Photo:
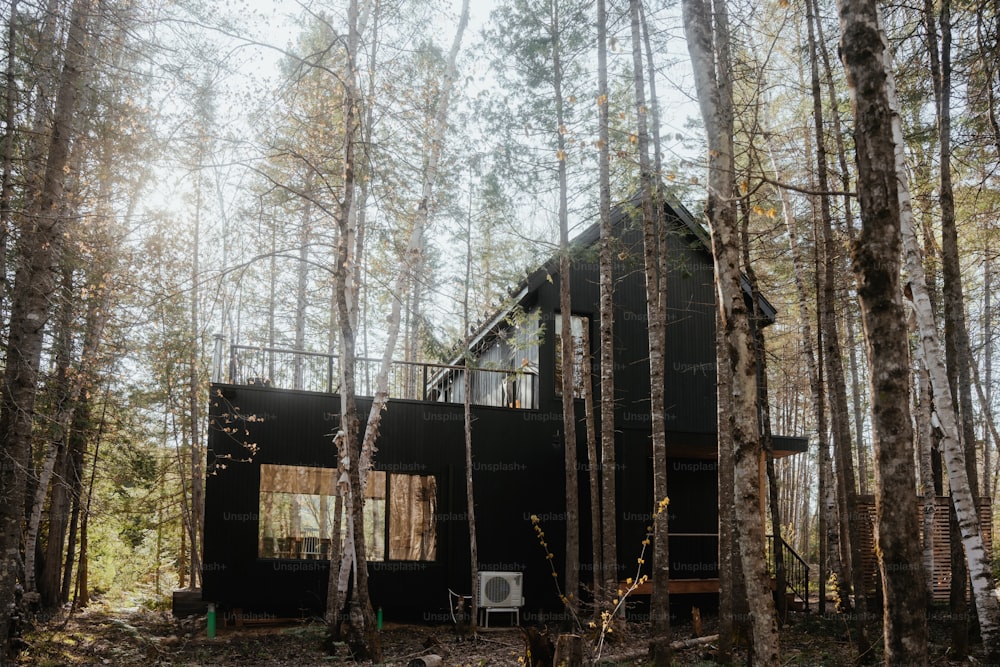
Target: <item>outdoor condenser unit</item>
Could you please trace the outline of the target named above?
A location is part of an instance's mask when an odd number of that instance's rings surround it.
[[[483,627],[489,627],[489,617],[491,613],[510,613],[514,614],[516,624],[520,625],[519,610],[524,604],[524,599],[522,594],[523,580],[523,573],[517,572],[479,572],[479,607],[484,618]]]

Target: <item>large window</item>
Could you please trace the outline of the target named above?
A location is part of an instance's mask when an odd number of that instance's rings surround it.
[[[571,326],[573,354],[573,392],[574,398],[583,398],[583,373],[585,369],[589,372],[590,355],[588,350],[584,350],[584,329],[590,325],[587,317],[573,315],[571,319]],[[562,323],[562,314],[556,314],[553,322],[554,358],[554,372],[555,392],[558,397],[562,395],[563,376],[561,339]]]
[[[263,558],[298,559],[329,559],[334,529],[335,499],[335,470],[326,468],[261,464],[258,555]],[[368,560],[385,560],[387,542],[389,560],[434,560],[436,556],[436,480],[434,476],[422,475],[388,474],[383,471],[371,471],[367,477],[363,518]],[[347,526],[346,520],[342,520],[341,541]]]

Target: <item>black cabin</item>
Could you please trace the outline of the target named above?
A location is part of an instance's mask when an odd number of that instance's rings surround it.
[[[294,617],[324,612],[334,510],[336,452],[331,439],[339,421],[336,356],[232,346],[227,377],[212,382],[203,566],[203,599],[243,613]],[[558,615],[561,607],[544,553],[532,529],[531,516],[539,517],[559,572],[564,555],[565,490],[558,338],[560,311],[558,262],[553,260],[529,276],[515,291],[512,304],[480,329],[473,348],[477,361],[471,369],[475,500],[480,571],[523,573],[522,623]],[[365,526],[372,601],[388,618],[449,622],[448,589],[469,593],[468,533],[464,469],[463,364],[449,365],[395,363],[390,374],[390,396],[365,494]],[[679,203],[671,200],[663,209],[674,230],[665,239],[669,250],[666,404],[670,538],[672,593],[710,597],[717,588],[717,520],[715,295],[712,260],[705,232]],[[616,446],[619,579],[632,576],[653,507],[646,300],[642,262],[642,234],[632,223],[634,203],[616,208],[615,323]],[[587,328],[591,350],[577,343],[577,383],[584,369],[593,369],[595,400],[599,400],[597,229],[596,225],[574,240],[572,299],[574,338]],[[580,475],[581,583],[588,583],[590,530],[585,428],[580,420],[577,446]],[[371,396],[377,361],[358,360],[359,394]],[[775,438],[778,455],[805,451],[804,439]],[[774,309],[763,298],[759,304],[768,324],[775,316]],[[372,399],[359,397],[359,413],[364,420]],[[583,419],[582,392],[576,402],[578,420]]]

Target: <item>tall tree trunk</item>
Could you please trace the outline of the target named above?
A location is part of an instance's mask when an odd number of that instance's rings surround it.
[[[925,17],[929,53],[937,107],[940,165],[939,199],[941,210],[942,301],[944,309],[945,359],[950,391],[955,400],[964,450],[970,492],[975,500],[978,495],[978,473],[976,463],[976,436],[972,403],[971,354],[965,311],[951,170],[951,99],[952,95],[951,18],[951,0],[942,0],[940,7],[941,46],[939,58],[933,3],[925,2]],[[951,594],[953,625],[952,646],[956,658],[961,659],[967,654],[969,626],[966,599],[967,570],[960,544],[952,544],[952,589]],[[960,534],[956,521],[951,530],[953,542],[959,542]]]
[[[369,598],[367,560],[363,520],[364,501],[359,434],[359,420],[356,401],[355,357],[357,325],[358,250],[357,243],[357,215],[355,198],[358,138],[358,117],[362,102],[358,89],[356,60],[359,47],[358,14],[358,0],[351,0],[348,9],[348,29],[344,67],[343,195],[337,216],[338,240],[336,255],[336,296],[341,339],[340,391],[341,401],[341,423],[335,438],[336,444],[345,453],[348,482],[348,537],[345,549],[353,549],[354,559],[341,562],[340,573],[353,570],[355,583],[349,617],[348,644],[355,659],[381,661],[381,645],[375,626],[375,615]],[[331,564],[327,616],[330,638],[339,634],[340,615],[339,580],[336,567]]]
[[[760,294],[758,281],[750,259],[749,211],[746,205],[747,199],[743,197],[740,201],[741,227],[740,231],[743,260],[753,306],[750,313],[753,350],[757,371],[760,431],[765,460],[768,489],[768,501],[772,529],[773,549],[772,553],[775,572],[775,600],[779,626],[785,622],[787,617],[786,576],[784,561],[784,547],[779,499],[779,483],[775,471],[766,362],[766,349],[763,330],[765,320],[760,311]]]
[[[60,250],[67,221],[60,214],[70,146],[75,130],[74,125],[82,73],[87,57],[87,25],[90,12],[89,4],[84,0],[73,1],[58,94],[53,117],[44,179],[21,240],[19,251],[22,259],[15,278],[10,315],[6,363],[0,400],[0,451],[7,462],[0,471],[0,648],[5,654],[11,638],[11,620],[17,576],[22,564],[20,546],[27,480],[25,471],[29,468],[32,425],[43,336],[56,279],[54,268]]]
[[[817,239],[817,247],[821,248],[823,261],[817,265],[817,271],[823,271],[821,292],[817,295],[820,306],[818,311],[825,345],[824,357],[830,398],[830,414],[833,427],[834,452],[837,462],[839,506],[841,511],[840,532],[842,561],[850,575],[854,595],[855,641],[859,654],[863,655],[869,648],[867,606],[860,538],[863,523],[857,510],[857,489],[855,480],[844,371],[835,310],[838,257],[830,205],[826,144],[817,51],[813,26],[819,17],[812,16],[812,3],[808,3],[813,115],[816,147],[817,181],[821,193],[818,197],[820,204],[822,243]]]
[[[983,497],[992,499],[994,490],[992,482],[992,470],[991,453],[993,447],[1000,447],[1000,442],[993,438],[990,427],[992,423],[992,358],[993,344],[987,344],[983,352],[983,361],[986,389],[985,395],[983,395],[976,365],[972,364],[976,387],[981,409],[986,415],[983,431]],[[983,261],[984,270],[983,285],[983,324],[982,331],[987,342],[992,343],[993,322],[992,303],[992,288],[993,274],[990,261]],[[986,254],[989,254],[989,245],[987,241]]]
[[[187,392],[189,427],[191,493],[188,522],[190,546],[190,559],[189,586],[192,590],[199,586],[201,571],[201,541],[204,516],[204,508],[201,437],[201,356],[200,293],[199,287],[200,275],[201,212],[202,200],[201,176],[199,172],[196,176],[191,265],[191,286],[189,306],[190,318],[190,336],[188,352],[188,381]],[[199,139],[199,165],[205,163],[200,154],[206,139],[203,134]]]
[[[818,500],[817,505],[819,550],[819,612],[822,616],[826,610],[826,584],[828,577],[826,526],[828,514],[825,503],[827,485],[825,472],[828,452],[825,402],[821,372],[817,367],[813,344],[813,338],[805,279],[806,271],[798,240],[798,230],[791,203],[785,189],[779,189],[782,206],[782,213],[789,239],[799,312],[800,340],[801,353],[805,360],[808,379],[817,428],[818,442]],[[772,164],[777,181],[782,179],[772,155]]]
[[[753,639],[753,662],[759,666],[779,663],[779,644],[776,617],[769,590],[766,562],[764,558],[765,541],[760,499],[760,472],[762,453],[758,415],[756,372],[747,306],[741,282],[738,232],[733,202],[736,195],[733,138],[733,100],[728,17],[724,3],[709,5],[699,0],[683,0],[683,19],[701,113],[707,132],[709,174],[706,216],[710,225],[719,313],[725,337],[726,363],[716,370],[731,375],[732,410],[718,418],[729,421],[733,442],[734,466],[735,517],[739,538],[739,552],[747,595]]]
[[[651,655],[657,665],[670,665],[669,570],[669,512],[662,511],[668,501],[665,421],[664,417],[665,395],[665,313],[661,285],[667,277],[660,272],[660,230],[657,224],[654,196],[655,185],[649,157],[649,140],[641,39],[639,7],[641,0],[630,0],[633,78],[637,115],[637,142],[640,176],[645,279],[647,302],[652,456],[653,460],[654,528],[654,554],[651,580],[653,589],[651,600]]]
[[[603,538],[601,564],[604,586],[607,591],[616,590],[618,578],[616,517],[615,391],[614,382],[614,259],[610,188],[610,152],[608,114],[607,31],[606,0],[597,0],[598,60],[599,162],[600,254],[599,262],[600,320],[600,370],[601,477],[602,531]]]
[[[827,101],[836,149],[843,195],[844,226],[849,239],[853,242],[854,234],[853,198],[851,194],[851,171],[848,164],[843,133],[841,125],[837,92],[823,29],[823,22],[815,19],[819,14],[817,0],[809,0],[816,31],[815,44],[823,66],[823,79],[827,88]],[[850,369],[853,387],[852,398],[857,444],[859,493],[867,495],[869,475],[867,465],[868,456],[864,444],[864,421],[861,396],[862,387],[858,372],[857,346],[848,344]],[[848,340],[853,342],[855,329],[852,307],[846,307],[845,326]]]
[[[909,357],[905,340],[898,333],[905,329],[900,280],[901,216],[897,165],[894,139],[902,139],[894,130],[887,80],[893,75],[886,65],[888,54],[880,28],[877,4],[866,0],[837,0],[842,34],[841,54],[847,72],[855,123],[858,194],[863,228],[852,251],[871,372],[870,376],[876,458],[876,545],[883,584],[885,664],[924,664],[927,660],[927,634],[923,572],[920,567],[919,526],[914,509],[916,505],[912,428],[909,411]]]
[[[472,216],[470,196],[470,207],[466,232],[466,249],[465,282],[463,298],[463,327],[466,368],[463,374],[463,404],[465,447],[466,506],[467,510],[470,547],[469,553],[470,565],[471,604],[468,612],[471,633],[475,637],[477,630],[479,603],[479,579],[478,544],[476,531],[472,441],[471,386],[472,360],[471,343],[472,325],[469,318],[469,297],[472,275]],[[469,0],[465,0],[464,5],[467,9]]]
[[[422,259],[423,231],[426,225],[447,121],[450,94],[456,74],[455,63],[468,17],[468,1],[464,3],[457,33],[450,52],[445,83],[434,121],[429,154],[426,159],[421,194],[402,267],[394,286],[392,309],[389,320],[389,334],[376,382],[376,390],[359,452],[356,445],[359,427],[355,396],[355,371],[354,367],[357,326],[357,274],[361,253],[352,223],[357,221],[357,214],[351,210],[363,207],[363,202],[353,202],[356,119],[362,101],[358,98],[354,60],[357,52],[357,2],[352,0],[349,13],[348,70],[345,121],[345,194],[341,209],[338,255],[337,297],[342,346],[341,376],[342,426],[338,437],[347,447],[349,466],[350,527],[352,532],[348,545],[353,545],[354,558],[348,553],[341,556],[340,577],[335,577],[335,568],[331,568],[327,614],[328,622],[336,622],[340,596],[332,592],[340,590],[344,572],[354,564],[355,586],[352,604],[352,650],[356,656],[365,655],[375,660],[382,654],[374,624],[374,615],[368,595],[366,555],[362,512],[367,475],[371,467],[382,413],[388,398],[388,376],[399,331],[403,296],[416,278]]]
[[[559,195],[558,219],[560,232],[559,292],[560,322],[562,383],[561,388],[566,504],[566,552],[564,566],[564,603],[572,616],[578,606],[580,538],[579,533],[579,503],[575,404],[576,376],[575,343],[572,330],[571,287],[571,268],[568,229],[568,183],[564,118],[562,51],[559,1],[553,0],[550,9],[551,51],[556,118]]]

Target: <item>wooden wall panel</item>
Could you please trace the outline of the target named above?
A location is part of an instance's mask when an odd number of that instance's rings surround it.
[[[947,602],[950,594],[951,578],[949,513],[952,498],[945,496],[936,497],[932,536],[933,552],[933,569],[930,575],[933,588],[933,600]],[[858,513],[867,517],[861,532],[861,551],[864,556],[864,568],[866,587],[871,595],[876,592],[877,585],[878,567],[874,549],[874,537],[875,505],[873,497],[867,496],[859,499]],[[992,553],[992,508],[989,499],[983,498],[978,501],[977,506],[983,538],[987,552]],[[923,507],[922,501],[917,509],[922,525]]]

